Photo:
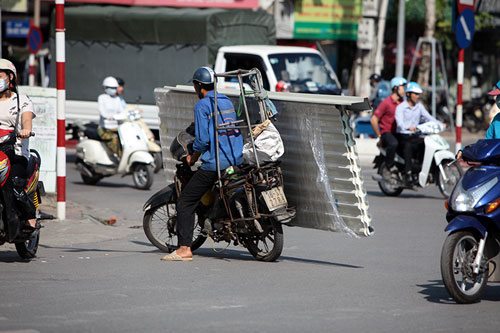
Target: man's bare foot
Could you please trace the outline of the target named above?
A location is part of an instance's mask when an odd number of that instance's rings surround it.
[[[192,254],[191,248],[187,246],[180,246],[176,251],[176,252],[180,257],[185,258],[192,258],[193,255]]]
[[[31,227],[35,228],[36,226],[36,219],[29,219],[28,222]]]

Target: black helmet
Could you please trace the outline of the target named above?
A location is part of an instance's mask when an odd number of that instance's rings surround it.
[[[369,79],[371,80],[375,80],[376,82],[380,82],[382,78],[381,77],[379,74],[373,73],[375,74],[370,75]]]
[[[190,134],[185,130],[181,130],[171,143],[170,147],[170,151],[172,156],[175,160],[180,161],[189,155],[193,154],[193,144],[195,137]]]
[[[192,80],[193,81],[199,82],[203,84],[213,84],[215,80],[215,73],[211,68],[207,67],[200,67],[194,72]]]

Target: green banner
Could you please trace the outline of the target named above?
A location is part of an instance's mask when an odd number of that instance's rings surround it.
[[[315,0],[299,0],[296,4],[294,16],[294,38],[305,39],[324,39],[347,40],[356,40],[358,24],[359,20],[362,16],[362,0],[323,0],[319,2]]]

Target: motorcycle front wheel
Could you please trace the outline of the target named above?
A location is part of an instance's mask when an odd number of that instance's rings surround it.
[[[443,169],[446,176],[446,181],[443,176],[443,175],[438,168],[438,187],[442,195],[446,198],[450,196],[456,184],[462,176],[463,172],[462,168],[458,163],[458,161],[448,167],[448,163],[453,162],[450,160],[444,160],[440,163]]]
[[[148,190],[152,185],[154,176],[153,172],[153,168],[151,165],[143,164],[136,164],[133,170],[132,174],[134,183],[137,188],[143,190]]]
[[[399,173],[395,173],[387,167],[387,166],[384,160],[379,167],[378,174],[383,177],[383,180],[379,181],[378,182],[379,187],[384,194],[388,196],[397,196],[402,193],[403,189],[401,186],[401,180],[399,177]],[[392,168],[395,170],[395,167]]]
[[[177,243],[177,215],[175,203],[170,202],[155,208],[153,208],[145,212],[143,219],[143,228],[146,235],[150,242],[160,250],[168,253],[172,252],[178,248]],[[198,221],[198,217],[195,213],[195,227],[193,235],[193,242],[191,248],[192,251],[196,250],[205,242],[206,237],[201,234],[202,229]]]
[[[458,231],[448,235],[443,245],[441,256],[441,273],[444,285],[450,296],[458,303],[464,304],[476,302],[484,291],[488,278],[488,265],[483,269],[481,269],[479,274],[474,274],[473,269],[473,264],[478,248],[478,240],[474,234],[468,231]]]
[[[36,253],[38,248],[39,242],[40,230],[37,230],[33,232],[32,236],[29,240],[23,241],[25,242],[15,243],[15,245],[16,249],[19,256],[24,259],[31,259],[35,257],[36,257]]]

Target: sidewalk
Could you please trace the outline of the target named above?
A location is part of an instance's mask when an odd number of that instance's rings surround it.
[[[72,246],[77,244],[99,242],[108,240],[121,239],[142,231],[139,225],[134,226],[123,223],[119,218],[114,224],[109,224],[109,217],[105,218],[100,216],[98,211],[89,209],[76,203],[70,202],[66,202],[66,219],[62,221],[57,219],[47,220],[40,221],[45,226],[41,230],[40,245],[52,247],[67,246]],[[57,216],[57,200],[56,195],[51,194],[41,198],[42,202],[40,209],[42,213]]]
[[[379,155],[379,150],[377,146],[377,139],[371,138],[356,138],[356,144],[361,164],[371,164],[375,156]],[[480,131],[477,133],[471,133],[464,129],[463,128],[462,135],[462,147],[475,142],[480,139],[483,139],[485,135],[485,131]],[[450,145],[450,150],[454,151],[455,147],[455,132],[451,131],[446,131],[441,133],[441,134],[447,141]]]

